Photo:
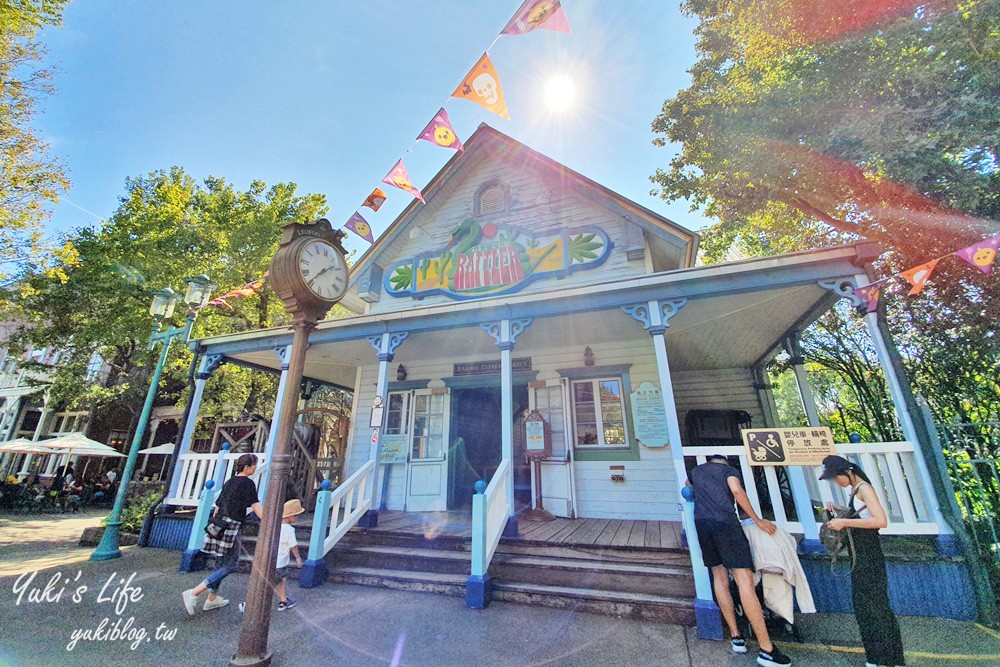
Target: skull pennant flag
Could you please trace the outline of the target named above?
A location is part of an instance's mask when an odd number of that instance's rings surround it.
[[[374,243],[371,227],[360,213],[355,213],[345,224],[344,226],[371,244]]]
[[[481,105],[488,110],[506,119],[510,119],[497,72],[487,54],[483,55],[451,95],[456,98],[464,98]]]
[[[568,22],[559,0],[526,0],[503,29],[501,34],[512,35],[522,35],[537,28],[572,34]]]
[[[1000,247],[1000,235],[996,235],[957,251],[955,254],[959,257],[980,270],[984,274],[989,275],[997,255],[997,252]]]
[[[385,202],[387,198],[384,192],[379,188],[375,188],[371,194],[366,199],[362,205],[369,208],[377,212],[381,205]]]
[[[883,285],[887,279],[882,279],[868,285],[855,289],[854,294],[859,297],[865,302],[866,308],[866,312],[870,313],[876,310],[878,301],[881,295],[881,290]]]
[[[426,203],[420,191],[411,182],[402,159],[399,159],[387,175],[382,182],[398,188],[408,192],[421,201],[421,202]]]
[[[904,278],[913,286],[908,295],[915,295],[921,293],[940,259],[939,258],[904,271],[899,274]]]
[[[417,138],[417,140],[424,140],[441,147],[453,149],[457,151],[462,151],[464,147],[454,130],[445,109],[442,107]]]

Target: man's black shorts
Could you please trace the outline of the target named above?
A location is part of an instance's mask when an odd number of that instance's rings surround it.
[[[754,566],[749,543],[739,522],[734,519],[733,521],[724,522],[697,520],[695,522],[698,539],[702,552],[704,565],[709,568],[722,565],[729,569],[747,568],[752,570]]]

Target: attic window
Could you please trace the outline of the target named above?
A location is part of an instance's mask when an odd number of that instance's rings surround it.
[[[502,212],[506,210],[506,193],[504,188],[499,185],[489,185],[480,192],[476,203],[476,207],[479,215],[487,215]]]

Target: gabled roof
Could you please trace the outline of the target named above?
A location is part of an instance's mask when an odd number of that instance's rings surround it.
[[[450,179],[465,170],[474,168],[488,154],[514,157],[524,164],[549,173],[562,184],[619,215],[627,216],[629,220],[651,234],[662,239],[682,239],[686,245],[686,265],[693,266],[697,251],[699,235],[674,222],[622,196],[501,132],[483,123],[477,129],[465,143],[465,149],[452,157],[421,191],[428,207],[433,205],[435,196],[439,195]],[[368,265],[377,259],[403,227],[422,212],[425,205],[414,199],[351,268],[351,288],[342,303],[348,308],[359,312],[364,309],[364,304],[357,296],[355,289],[358,278],[364,274]]]

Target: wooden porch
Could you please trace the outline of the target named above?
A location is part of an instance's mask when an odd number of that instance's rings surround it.
[[[559,544],[569,546],[599,546],[662,549],[682,549],[680,522],[647,520],[595,519],[579,519],[557,518],[551,521],[519,521],[519,535],[509,540],[531,543]],[[457,511],[420,513],[399,511],[383,511],[379,513],[378,526],[373,531],[418,536],[428,540],[443,537],[471,539],[471,514]]]

